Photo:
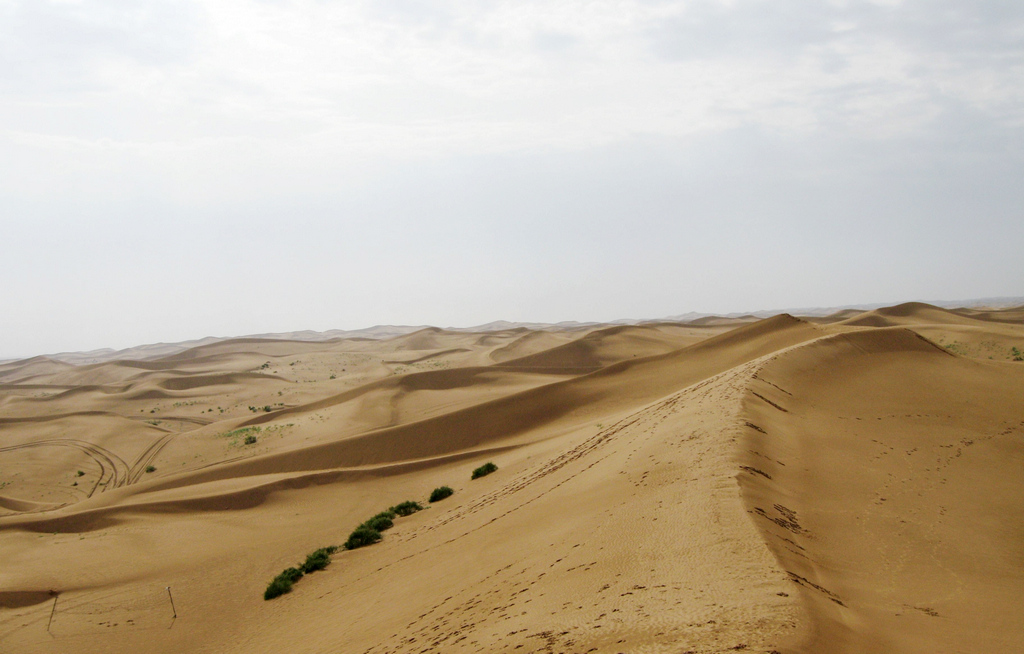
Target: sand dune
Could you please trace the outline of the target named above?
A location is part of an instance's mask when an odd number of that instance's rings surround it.
[[[417,652],[1003,652],[1021,650],[1024,563],[1018,557],[1024,522],[1024,362],[1014,361],[1013,348],[1024,350],[1024,326],[1012,310],[981,315],[908,304],[814,323],[788,315],[696,325],[592,326],[557,332],[510,328],[477,333],[428,328],[382,340],[227,339],[155,359],[72,366],[39,358],[0,366],[0,643],[0,651]],[[328,569],[308,575],[288,594],[267,602],[261,596],[268,580],[315,548],[342,542],[363,519],[405,499],[421,500],[443,483],[456,494],[396,523],[377,546],[336,553]],[[495,474],[471,481],[469,471],[487,460],[499,465]]]
[[[500,363],[511,359],[515,359],[538,353],[572,341],[578,334],[562,332],[516,330],[514,340],[493,350],[490,354],[492,361]]]
[[[809,321],[821,324],[830,324],[852,319],[865,313],[865,311],[857,309],[845,309],[820,317],[813,317],[807,318]]]
[[[30,383],[39,378],[73,369],[74,365],[40,356],[29,359],[4,364],[0,364],[0,381],[7,383]]]
[[[936,324],[949,325],[977,324],[977,319],[956,312],[920,302],[910,302],[890,307],[864,312],[842,321],[842,324],[852,326],[883,327],[905,325]]]
[[[620,361],[666,353],[707,338],[711,334],[701,330],[681,330],[674,332],[652,326],[615,326],[593,331],[562,345],[551,347],[542,351],[502,361],[504,366],[540,369],[562,369],[567,371],[590,372]]]
[[[1024,307],[1012,307],[1010,308],[996,310],[988,309],[954,309],[955,313],[980,320],[994,321],[992,322],[1024,323]]]
[[[881,327],[904,326],[930,339],[954,353],[978,359],[1011,360],[1015,357],[1014,350],[1024,352],[1024,319],[1019,317],[1020,311],[1015,309],[999,311],[974,312],[967,310],[949,310],[921,303],[907,303],[864,313],[837,324],[856,327]]]
[[[973,361],[953,356],[908,330],[893,328],[833,336],[783,353],[760,368],[744,402],[747,422],[745,468],[740,477],[746,503],[773,551],[799,586],[811,614],[812,636],[807,651],[854,652],[1021,651],[1024,646],[1024,572],[1019,553],[1024,534],[1024,376],[1019,365]]]

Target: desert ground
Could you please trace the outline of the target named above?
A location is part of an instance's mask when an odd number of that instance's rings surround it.
[[[0,652],[281,652],[298,653],[512,652],[1007,653],[1024,649],[1024,309],[954,310],[912,303],[866,312],[849,311],[826,318],[704,319],[695,322],[471,332],[428,329],[386,338],[339,338],[322,341],[247,338],[213,342],[170,354],[86,364],[39,357],[0,365]],[[367,518],[409,499],[424,509],[395,519],[376,545],[334,551],[329,567],[306,574],[285,595],[264,600],[269,581],[319,548],[341,545]],[[489,461],[498,471],[472,480],[471,471]],[[446,500],[427,502],[433,488],[452,487]]]

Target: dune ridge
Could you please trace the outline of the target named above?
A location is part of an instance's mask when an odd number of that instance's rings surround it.
[[[1014,627],[1024,620],[1024,569],[1014,563],[1014,552],[1024,540],[1024,465],[1024,415],[1018,399],[1024,396],[1024,376],[1010,364],[971,361],[954,355],[906,328],[894,327],[834,335],[795,347],[767,359],[752,377],[744,401],[746,451],[740,481],[744,499],[773,552],[799,589],[811,616],[812,637],[800,650],[808,652],[852,652],[1016,651],[1024,646],[1024,635]],[[987,406],[984,417],[967,409],[975,402]],[[999,525],[977,516],[1001,516]]]

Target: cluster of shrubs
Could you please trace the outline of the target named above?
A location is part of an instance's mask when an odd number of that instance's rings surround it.
[[[269,600],[290,592],[294,584],[306,574],[325,569],[330,563],[332,554],[337,551],[338,547],[334,545],[318,549],[308,554],[305,561],[297,567],[290,567],[284,570],[271,581],[264,593],[264,599]]]
[[[393,527],[395,518],[408,516],[423,509],[422,505],[415,501],[405,501],[375,515],[363,522],[352,532],[342,547],[347,550],[353,550],[380,542],[383,537],[383,532]],[[306,574],[324,569],[330,564],[331,557],[340,547],[330,546],[316,550],[308,555],[305,562],[297,567],[290,567],[284,570],[271,581],[264,593],[264,599],[269,600],[290,592],[294,584]],[[454,490],[447,485],[433,489],[429,497],[429,502],[433,503],[454,495]],[[472,480],[490,474],[498,469],[494,463],[489,462],[473,471]]]
[[[395,518],[407,516],[423,509],[422,505],[414,501],[405,501],[382,512],[370,518],[357,527],[350,535],[345,544],[345,549],[352,550],[379,542],[383,537],[382,533],[393,526]]]
[[[342,547],[348,551],[379,542],[382,538],[381,532],[393,527],[395,517],[408,516],[424,508],[416,501],[405,501],[368,519],[353,531],[346,542]],[[341,548],[334,545],[318,549],[308,554],[305,561],[297,567],[290,567],[284,570],[271,581],[264,593],[264,600],[273,599],[291,591],[294,584],[305,575],[325,568],[330,564],[332,555]]]

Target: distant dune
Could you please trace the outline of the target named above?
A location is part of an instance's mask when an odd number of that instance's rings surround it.
[[[965,316],[955,312],[923,303],[913,302],[875,310],[856,315],[844,321],[843,324],[854,326],[885,327],[901,325],[924,324],[977,324],[977,319]]]
[[[687,322],[537,325],[496,322],[478,330],[376,327],[371,335],[292,332],[289,337],[216,339],[86,363],[40,357],[0,364],[0,600],[0,651],[21,652],[663,652],[820,654],[1024,651],[1024,568],[1019,555],[1024,529],[1024,309],[957,309],[909,303],[811,316],[698,316]],[[407,499],[427,508],[395,522],[373,546],[335,552],[327,569],[306,574],[289,593],[264,601],[269,580],[319,547],[342,544],[364,520]],[[455,494],[431,505],[426,498],[441,485]],[[498,470],[474,481],[470,472],[488,461]]]

